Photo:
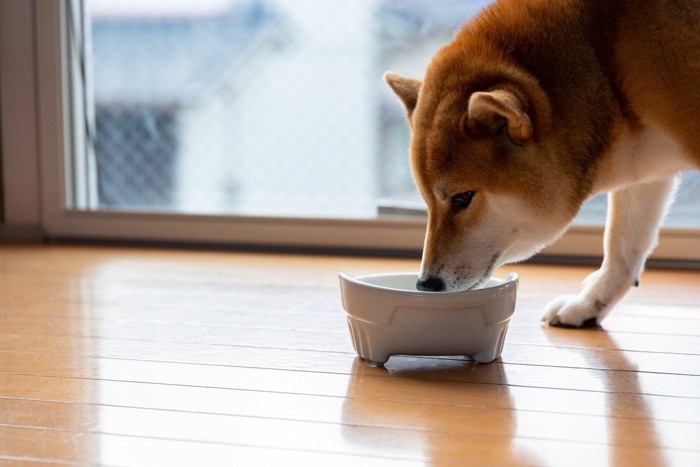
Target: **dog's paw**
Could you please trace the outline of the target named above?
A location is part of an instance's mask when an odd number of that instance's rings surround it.
[[[607,305],[598,300],[591,300],[584,296],[579,295],[575,296],[562,296],[557,298],[548,304],[542,317],[542,321],[549,325],[563,327],[592,327],[597,326]]]

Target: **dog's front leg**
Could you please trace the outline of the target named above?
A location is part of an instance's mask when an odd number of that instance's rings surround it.
[[[600,269],[587,277],[580,295],[559,297],[547,305],[542,321],[553,325],[574,327],[593,326],[599,323],[632,286],[637,286],[647,257],[656,245],[658,238],[658,231],[661,224],[668,204],[672,200],[676,185],[674,178],[632,185],[610,193],[604,245],[604,259]]]

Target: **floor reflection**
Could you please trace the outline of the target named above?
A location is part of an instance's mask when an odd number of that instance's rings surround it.
[[[679,407],[693,407],[687,398],[671,396],[679,391],[666,387],[652,388],[644,371],[639,372],[635,355],[620,348],[613,335],[600,329],[563,331],[544,328],[542,332],[550,342],[558,345],[545,351],[558,353],[551,359],[539,353],[541,361],[526,365],[508,364],[507,355],[492,364],[480,365],[466,360],[443,358],[392,357],[385,368],[372,368],[356,359],[353,364],[342,412],[344,441],[371,450],[377,455],[418,458],[430,463],[452,462],[509,464],[564,465],[585,460],[590,465],[628,465],[641,459],[649,466],[683,463],[694,456],[693,432],[687,432],[688,421],[694,417],[677,413]],[[591,348],[591,333],[595,333],[596,348]]]
[[[353,365],[342,413],[344,439],[361,447],[376,446],[377,455],[420,458],[430,463],[450,462],[471,463],[487,460],[501,464],[539,464],[534,453],[512,442],[517,430],[517,421],[503,365],[499,363],[480,365],[468,360],[428,358],[392,357],[385,368],[374,368],[363,364],[357,357]],[[383,428],[380,430],[366,430],[367,426]]]
[[[575,361],[582,362],[585,367],[598,378],[603,374],[602,385],[603,395],[601,400],[604,405],[603,411],[607,416],[600,420],[601,428],[606,434],[607,464],[613,466],[629,464],[629,446],[643,447],[646,453],[645,465],[654,466],[668,465],[658,431],[654,422],[653,413],[640,383],[637,365],[627,357],[611,334],[599,328],[567,330],[566,343],[569,348],[558,347],[557,351],[571,353]],[[598,350],[590,350],[590,333],[598,333],[597,340]],[[555,338],[545,330],[548,340],[554,343],[559,342],[560,338]],[[631,423],[630,414],[634,419]]]

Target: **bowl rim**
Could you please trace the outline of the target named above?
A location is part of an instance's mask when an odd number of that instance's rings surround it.
[[[519,277],[516,272],[510,272],[506,278],[490,277],[489,280],[496,280],[500,282],[492,285],[475,289],[452,291],[425,291],[394,288],[375,284],[364,281],[363,279],[386,276],[413,276],[417,278],[419,273],[413,272],[390,272],[386,273],[377,273],[362,275],[353,278],[343,273],[338,274],[341,281],[345,281],[356,284],[359,286],[377,290],[386,291],[414,296],[417,295],[444,296],[442,297],[452,296],[452,297],[465,294],[472,295],[500,288],[509,288],[518,283]]]

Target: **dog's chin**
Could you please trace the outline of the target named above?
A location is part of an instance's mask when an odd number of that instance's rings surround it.
[[[482,274],[472,277],[465,278],[461,277],[455,277],[450,280],[445,280],[446,287],[446,291],[454,292],[472,290],[482,288],[491,278],[494,271],[502,265],[501,255],[497,253],[492,256],[492,257]]]
[[[458,278],[454,280],[450,281],[446,281],[446,292],[459,292],[478,289],[480,288],[488,282],[491,276],[490,274],[479,278],[469,279],[464,279]]]

